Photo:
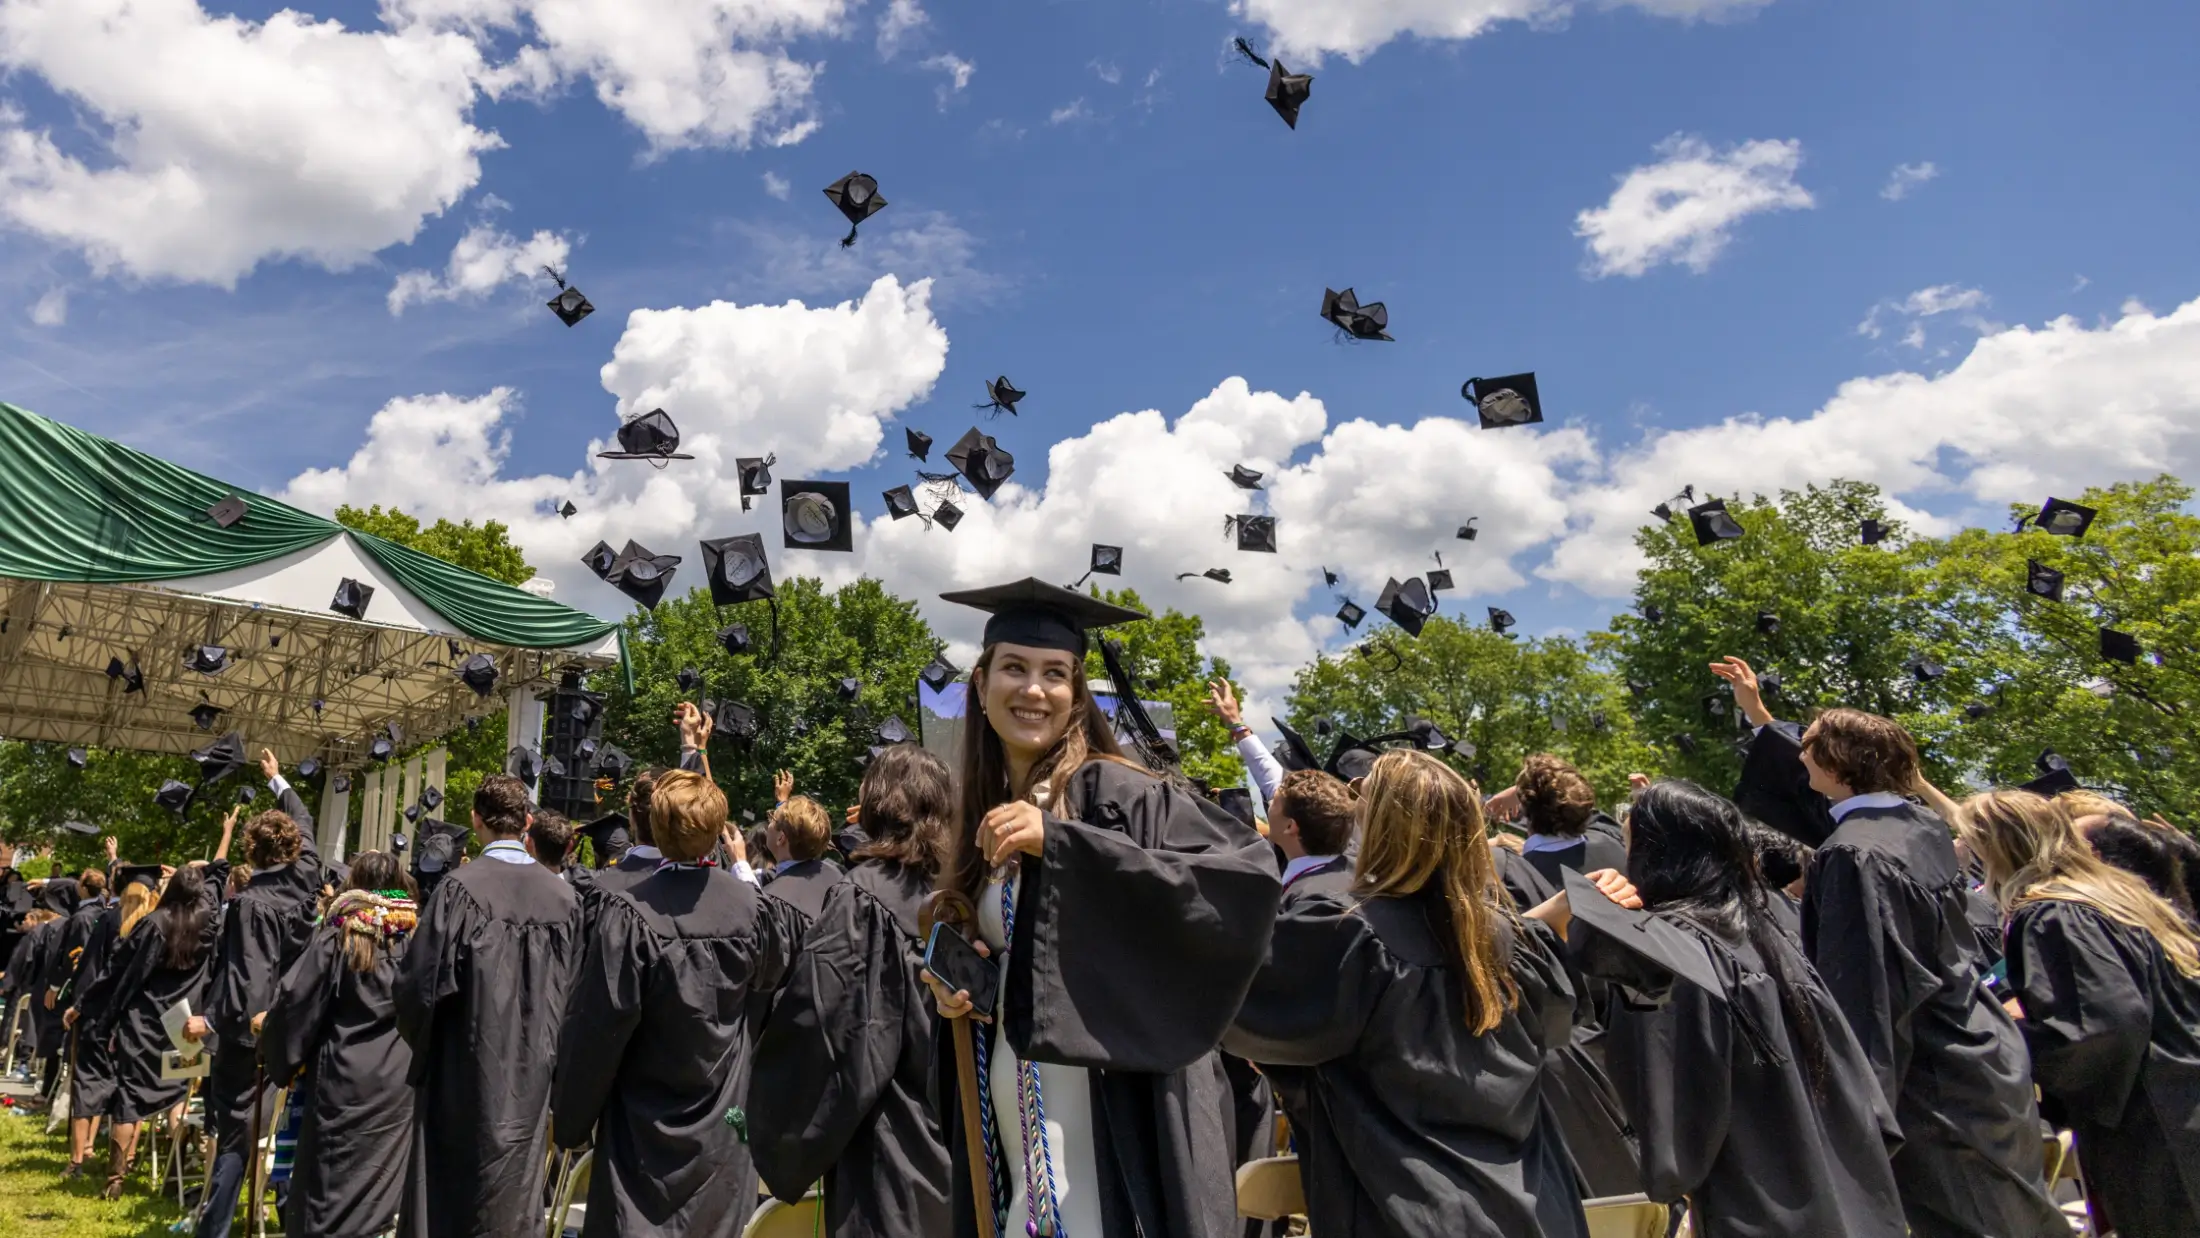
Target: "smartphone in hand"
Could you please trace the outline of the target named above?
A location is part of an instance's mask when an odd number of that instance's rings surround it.
[[[935,924],[927,944],[923,962],[924,968],[951,989],[968,992],[975,1015],[991,1020],[995,1015],[999,977],[993,961],[980,955],[961,934],[947,923]]]

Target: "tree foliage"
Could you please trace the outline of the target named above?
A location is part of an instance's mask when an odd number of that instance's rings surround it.
[[[1229,737],[1229,728],[1209,705],[1208,683],[1229,677],[1229,666],[1219,659],[1203,658],[1198,645],[1205,638],[1203,619],[1170,609],[1152,617],[1108,628],[1103,635],[1121,647],[1125,670],[1138,681],[1140,700],[1165,702],[1170,706],[1184,774],[1215,787],[1239,785],[1244,779],[1244,768]],[[1093,592],[1107,602],[1143,611],[1149,610],[1134,590]],[[1087,655],[1086,674],[1092,681],[1109,678],[1096,642]]]
[[[197,768],[182,756],[90,749],[85,770],[77,770],[68,763],[66,747],[44,743],[0,742],[0,815],[9,843],[49,849],[56,871],[73,872],[106,864],[101,839],[62,829],[65,823],[82,821],[116,837],[125,861],[178,864],[207,856],[219,833],[219,823],[243,785],[260,786],[239,776],[203,789],[180,816],[158,806],[152,798],[163,781],[171,778],[196,784]],[[255,807],[273,806],[262,787]]]
[[[1360,738],[1401,730],[1415,717],[1431,721],[1450,738],[1474,744],[1473,758],[1445,757],[1489,790],[1511,783],[1528,754],[1551,751],[1573,762],[1595,786],[1603,803],[1617,802],[1626,792],[1628,772],[1646,768],[1653,756],[1637,735],[1620,679],[1598,666],[1584,646],[1563,637],[1516,639],[1439,614],[1430,618],[1417,640],[1396,632],[1365,645],[1368,652],[1321,658],[1299,672],[1292,695],[1290,724],[1326,759],[1337,735],[1320,733],[1324,723]]]

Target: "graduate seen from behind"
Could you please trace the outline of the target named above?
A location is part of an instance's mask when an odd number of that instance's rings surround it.
[[[968,917],[999,980],[995,1022],[975,1029],[975,1110],[964,1097],[958,1053],[942,1053],[939,1091],[953,1162],[953,1235],[979,1235],[978,1208],[988,1209],[992,1232],[1080,1238],[1224,1238],[1237,1232],[1228,1092],[1216,1048],[1264,955],[1280,889],[1271,848],[1254,830],[1187,787],[1126,761],[1085,680],[1087,630],[1146,616],[1031,578],[1015,584],[941,596],[991,614],[968,690],[977,717],[965,730],[956,834],[936,911],[943,918]],[[941,1015],[956,1020],[975,1013],[967,989],[952,992],[927,972]],[[991,1122],[964,1123],[987,1108]]]
[[[393,855],[372,849],[353,857],[346,886],[331,902],[296,962],[283,977],[259,1039],[270,1090],[290,1084],[294,1101],[306,1104],[284,1216],[285,1232],[295,1238],[369,1238],[387,1232],[400,1207],[413,1110],[413,1090],[405,1084],[413,1054],[397,1032],[393,991],[418,914],[411,877]]]
[[[869,762],[861,786],[856,818],[864,840],[845,879],[829,886],[759,1043],[749,1106],[756,1162],[766,1184],[784,1202],[798,1201],[811,1184],[822,1182],[825,1233],[876,1238],[931,1238],[948,1230],[949,1161],[930,1082],[938,1021],[921,980],[922,910],[943,864],[957,800],[946,764],[912,742],[887,747]]]
[[[2063,806],[2020,790],[1976,796],[1962,806],[1963,835],[1981,860],[2007,923],[2007,971],[2036,1076],[2050,1116],[2072,1128],[2095,1232],[2129,1238],[2200,1235],[2200,935],[2140,879],[2110,867],[2090,853]]]
[[[675,770],[658,776],[650,804],[651,832],[663,856],[656,871],[622,891],[606,892],[597,907],[566,1011],[552,1103],[556,1144],[566,1149],[595,1143],[583,1238],[652,1235],[736,1237],[757,1205],[756,1177],[749,1150],[753,1124],[743,1110],[752,1073],[755,1012],[782,981],[801,934],[797,912],[763,896],[740,859],[745,847],[728,827],[726,798],[705,771]],[[684,741],[702,750],[708,727],[692,703],[682,702],[677,715]],[[738,862],[731,874],[707,859],[722,843]]]
[[[1690,782],[1667,780],[1639,792],[1628,818],[1628,875],[1643,910],[1626,909],[1581,875],[1569,875],[1565,890],[1529,913],[1561,929],[1577,970],[1620,987],[1604,1042],[1607,1066],[1640,1141],[1643,1191],[1660,1203],[1689,1202],[1694,1233],[1702,1238],[1747,1238],[1783,1234],[1902,1238],[1907,1228],[1888,1155],[1900,1136],[1865,1055],[1837,1006],[1778,919],[1759,873],[1752,833],[1732,803]]]
[[[1377,758],[1361,792],[1360,844],[1351,891],[1294,899],[1275,924],[1273,948],[1224,1043],[1228,1050],[1260,1064],[1291,1067],[1307,1094],[1306,1117],[1296,1132],[1312,1233],[1425,1238],[1584,1238],[1588,1232],[1575,1172],[1539,1087],[1546,1052],[1569,1036],[1574,996],[1550,928],[1515,916],[1497,883],[1478,793],[1464,778],[1424,751],[1392,750]]]
[[[563,1014],[581,944],[580,905],[571,887],[533,860],[521,841],[531,819],[526,787],[510,774],[485,777],[472,799],[472,828],[486,843],[480,857],[441,878],[406,948],[393,997],[398,1031],[413,1054],[407,1080],[416,1090],[399,1238],[530,1238],[543,1232],[543,1189],[548,1133],[545,1118]]]

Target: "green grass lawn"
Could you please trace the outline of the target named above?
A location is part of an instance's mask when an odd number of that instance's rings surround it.
[[[16,1238],[164,1238],[181,1214],[173,1197],[155,1198],[142,1166],[131,1178],[121,1199],[110,1202],[98,1197],[105,1178],[103,1146],[99,1172],[65,1184],[60,1176],[68,1161],[65,1133],[44,1134],[44,1117],[31,1118],[0,1110],[0,1231]]]

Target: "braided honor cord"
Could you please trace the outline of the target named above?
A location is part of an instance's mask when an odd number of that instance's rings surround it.
[[[1068,1238],[1058,1210],[1058,1192],[1038,1066],[1034,1063],[1017,1061],[1017,1106],[1025,1156],[1023,1171],[1026,1194],[1026,1232],[1029,1238]],[[1004,942],[1013,945],[1016,881],[1002,882],[1001,903]],[[1005,945],[1002,956],[1004,969],[1009,950]],[[996,1213],[1005,1221],[1005,1208]]]

